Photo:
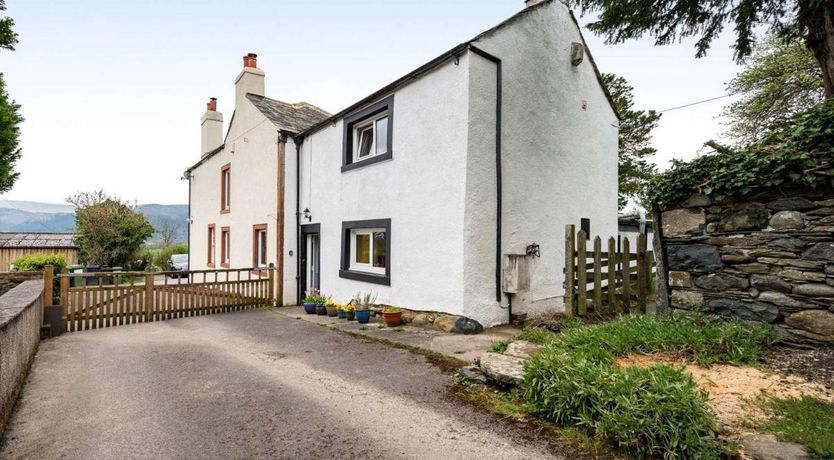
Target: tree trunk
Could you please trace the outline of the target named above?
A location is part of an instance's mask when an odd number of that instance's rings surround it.
[[[805,39],[806,46],[814,55],[818,63],[821,70],[823,82],[825,98],[830,100],[834,95],[834,10],[827,10],[823,7],[816,18],[809,24],[805,24],[808,28],[808,33]],[[805,2],[800,2],[800,9],[802,4]]]

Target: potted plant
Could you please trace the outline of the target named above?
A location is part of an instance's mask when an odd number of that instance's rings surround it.
[[[337,313],[338,318],[343,319],[347,318],[346,317],[345,311],[343,305],[336,305]]]
[[[383,317],[387,326],[390,327],[395,327],[399,326],[401,322],[402,310],[400,307],[392,306],[388,306],[383,309]]]
[[[376,296],[372,293],[369,292],[364,294],[357,294],[357,297],[353,301],[355,304],[355,313],[357,321],[361,324],[364,324],[369,322],[371,314],[370,306],[375,302]]]
[[[329,296],[325,301],[324,305],[326,310],[326,313],[328,317],[336,317],[338,313],[337,305],[333,301]]]
[[[327,314],[327,310],[325,304],[326,299],[320,294],[319,294],[316,299],[316,314],[322,316],[328,315]]]
[[[305,292],[305,296],[303,302],[303,306],[306,314],[316,314],[316,303],[318,296],[318,292],[314,289],[310,289]]]
[[[347,304],[342,307],[342,310],[344,314],[346,319],[349,321],[353,321],[355,318],[355,307],[351,304]]]

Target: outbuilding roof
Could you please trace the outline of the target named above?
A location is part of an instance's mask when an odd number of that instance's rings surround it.
[[[75,237],[75,233],[26,233],[0,232],[0,248],[78,248],[74,241]]]

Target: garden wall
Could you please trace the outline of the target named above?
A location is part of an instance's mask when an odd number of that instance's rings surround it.
[[[775,324],[788,338],[801,341],[834,342],[834,189],[827,187],[821,190],[806,190],[785,194],[772,191],[752,196],[748,200],[729,203],[713,203],[702,195],[693,195],[686,202],[667,207],[660,213],[658,242],[665,253],[666,284],[660,288],[667,290],[668,295],[658,295],[673,308],[694,310]]]
[[[0,437],[1,437],[33,359],[39,343],[43,311],[43,279],[22,282],[0,297]]]

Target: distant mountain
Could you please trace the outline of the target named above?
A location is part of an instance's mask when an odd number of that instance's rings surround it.
[[[4,200],[0,199],[0,232],[64,232],[73,231],[75,226],[74,209],[69,205],[24,201]],[[145,204],[137,206],[137,210],[145,215],[149,222],[157,229],[165,221],[170,222],[177,227],[174,238],[175,243],[187,243],[187,227],[188,205],[171,205]],[[157,245],[161,243],[161,236],[156,232],[145,244],[152,245]]]

